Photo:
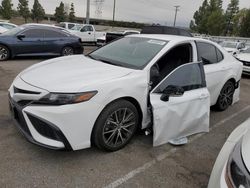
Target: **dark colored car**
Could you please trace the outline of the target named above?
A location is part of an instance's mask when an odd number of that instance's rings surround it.
[[[106,43],[108,43],[115,40],[123,37],[129,35],[136,34],[140,34],[140,32],[138,31],[129,30],[125,30],[125,31],[112,32],[108,32],[106,35]]]
[[[81,44],[81,39],[78,37],[71,34],[66,31],[57,29],[56,27],[43,26],[35,25],[23,25],[8,31],[0,35],[0,61],[6,60],[18,56],[36,56],[51,55],[56,56],[61,55],[63,56],[77,54],[83,54],[83,48]]]
[[[182,36],[193,37],[193,35],[188,31],[184,29],[174,27],[164,26],[146,26],[142,29],[141,34],[160,34],[177,35]]]

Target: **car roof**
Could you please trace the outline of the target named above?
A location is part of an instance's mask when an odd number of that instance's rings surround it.
[[[205,39],[204,39],[192,37],[181,36],[177,35],[173,35],[159,34],[142,34],[138,35],[130,35],[126,37],[140,37],[154,39],[158,40],[171,41],[198,41],[211,42],[213,42]]]

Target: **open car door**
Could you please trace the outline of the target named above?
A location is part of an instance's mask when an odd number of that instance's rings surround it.
[[[210,131],[209,130],[210,100],[210,96],[206,86],[205,76],[204,69],[202,63],[190,63],[182,65],[177,68],[168,75],[151,91],[150,96],[150,101],[152,106],[153,112],[153,128],[154,132],[153,139],[153,145],[158,146],[166,143],[173,139],[176,139],[188,136],[193,134]]]

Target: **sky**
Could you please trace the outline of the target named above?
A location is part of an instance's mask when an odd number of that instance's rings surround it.
[[[159,23],[163,25],[173,25],[175,10],[174,6],[180,5],[180,11],[178,11],[176,25],[185,27],[189,25],[194,13],[202,4],[203,0],[116,0],[116,9],[115,20],[122,21],[131,21],[147,23]],[[95,18],[108,19],[112,20],[113,12],[113,6],[114,0],[90,0],[91,2],[90,17]],[[50,14],[54,14],[55,8],[62,1],[66,4],[70,5],[72,3],[76,4],[75,5],[76,16],[82,17],[86,16],[86,0],[39,0],[46,12]],[[240,8],[250,8],[250,0],[240,0]],[[97,10],[96,1],[103,1],[99,7],[101,11],[101,14],[98,14],[96,10]],[[223,0],[223,6],[226,10],[226,8],[230,0]],[[12,0],[15,8],[18,4],[18,0]],[[29,6],[32,7],[34,0],[29,0]]]

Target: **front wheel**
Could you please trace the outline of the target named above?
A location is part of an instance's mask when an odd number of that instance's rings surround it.
[[[10,55],[10,51],[9,50],[6,46],[0,45],[0,61],[3,61],[9,59]]]
[[[63,48],[61,54],[63,56],[67,56],[75,54],[74,53],[74,49],[71,47],[67,46]]]
[[[124,100],[119,100],[107,106],[103,111],[98,118],[94,128],[92,136],[92,140],[97,147],[104,150],[109,151],[116,151],[122,148],[127,145],[134,135],[137,129],[139,120],[137,108],[133,104],[128,101]]]
[[[215,103],[215,108],[219,111],[223,111],[227,109],[233,102],[233,96],[235,91],[235,87],[233,82],[232,81],[228,81],[223,87],[221,91],[216,104]]]

